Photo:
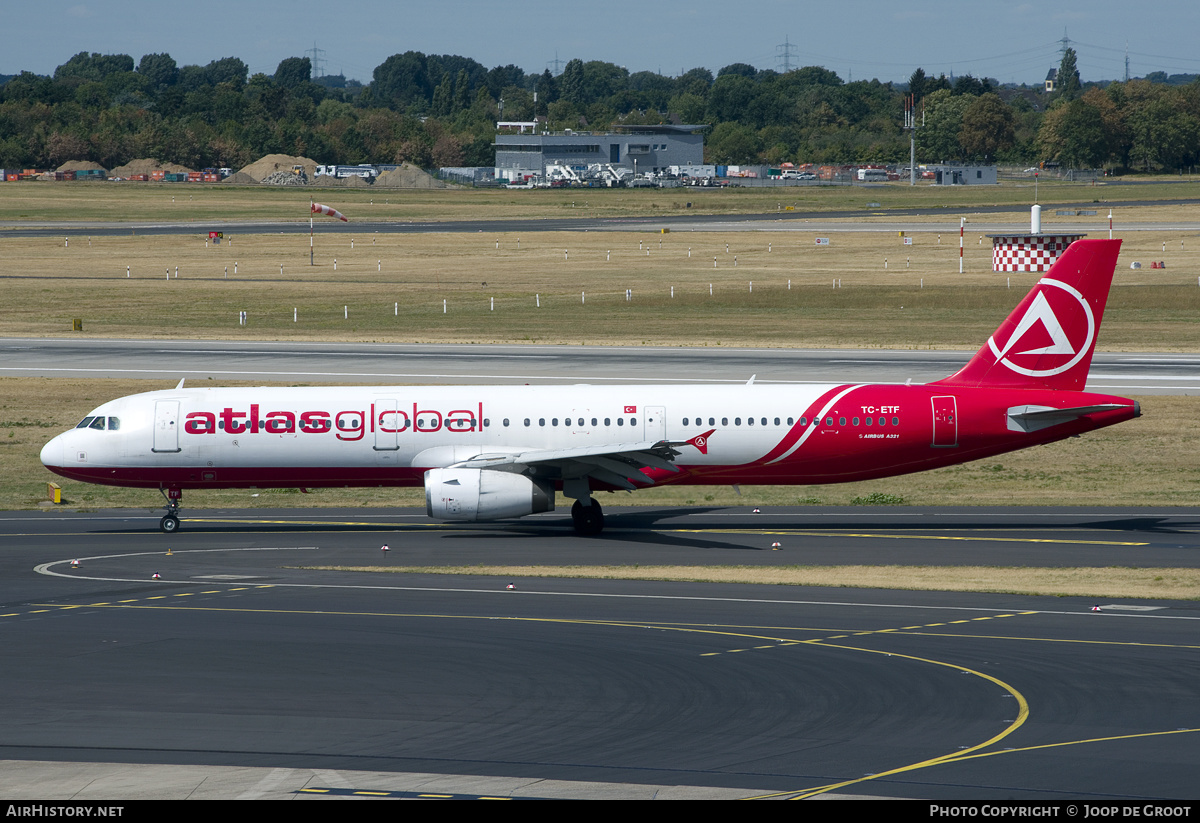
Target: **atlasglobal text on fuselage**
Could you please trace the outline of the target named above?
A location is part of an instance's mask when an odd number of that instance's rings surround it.
[[[604,515],[593,493],[668,484],[821,484],[877,478],[948,466],[1062,439],[1139,416],[1134,400],[1083,391],[1120,248],[1119,240],[1081,240],[1073,243],[966,365],[951,377],[928,384],[549,386],[250,388],[177,388],[124,397],[104,404],[44,447],[40,458],[52,472],[86,482],[159,489],[168,502],[162,530],[175,531],[184,489],[364,486],[424,486],[429,516],[448,521],[486,521],[554,510],[557,494],[571,498],[574,527],[582,533],[599,533]]]

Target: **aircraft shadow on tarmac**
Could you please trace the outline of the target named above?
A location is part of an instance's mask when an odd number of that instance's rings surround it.
[[[933,518],[930,511],[895,510],[882,511],[877,507],[862,507],[861,513],[823,507],[787,513],[774,510],[731,517],[728,506],[607,510],[605,532],[580,538],[617,543],[634,541],[641,544],[733,549],[762,550],[720,539],[719,534],[792,530],[831,532],[1007,532],[1034,527],[1042,533],[1073,532],[1085,529],[1144,534],[1189,534],[1200,528],[1200,518],[1157,515],[1107,517],[1100,513],[1078,520],[1070,512],[1059,512],[1066,522],[1054,522],[1042,517],[1025,521],[1018,518],[997,519],[988,515],[991,510],[981,508],[977,518],[963,512],[938,512],[948,519]],[[303,520],[291,521],[266,516],[259,520],[249,511],[185,520],[184,534],[217,534],[250,531],[281,534],[310,532],[439,534],[439,538],[468,541],[512,537],[536,538],[573,532],[570,516],[484,523],[440,523],[433,521],[415,523],[353,522],[353,515],[312,513]],[[97,533],[128,533],[129,529],[99,529]],[[718,524],[705,517],[715,512],[724,515]],[[158,531],[148,526],[146,532]]]

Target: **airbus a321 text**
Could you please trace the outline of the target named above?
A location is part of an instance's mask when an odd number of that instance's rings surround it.
[[[554,510],[557,492],[571,499],[575,530],[592,535],[603,529],[603,512],[593,493],[667,484],[820,484],[877,478],[947,466],[1059,440],[1140,416],[1136,401],[1083,391],[1120,247],[1120,240],[1080,240],[1073,243],[966,365],[952,376],[929,384],[583,386],[256,388],[184,388],[133,395],[103,404],[43,448],[40,459],[51,471],[76,481],[159,489],[168,503],[161,530],[178,530],[182,493],[187,488],[424,486],[428,515],[446,521],[488,521]]]

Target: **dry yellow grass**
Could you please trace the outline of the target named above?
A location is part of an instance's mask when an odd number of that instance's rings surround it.
[[[314,266],[308,266],[309,239],[300,235],[235,235],[218,247],[206,246],[206,235],[43,238],[0,238],[6,260],[0,336],[65,336],[75,317],[84,320],[84,336],[185,337],[247,339],[323,339],[402,342],[558,342],[614,344],[973,348],[981,343],[1038,276],[994,274],[989,244],[967,243],[965,274],[958,274],[957,243],[920,232],[908,247],[892,232],[833,234],[830,247],[816,247],[813,232],[671,233],[548,232],[528,234],[319,235]],[[1121,261],[1142,260],[1142,270],[1119,269],[1100,343],[1102,350],[1194,350],[1200,347],[1199,237],[1189,242],[1186,232],[1130,232]],[[1167,262],[1167,269],[1149,269],[1151,260]],[[237,324],[242,310],[250,314],[247,327]]]
[[[1026,595],[1183,600],[1200,599],[1200,569],[1152,568],[1049,568],[958,566],[638,566],[471,566],[406,566],[316,566],[308,569],[379,573],[467,575],[513,578],[580,578],[626,580],[648,580],[938,591],[995,592]]]

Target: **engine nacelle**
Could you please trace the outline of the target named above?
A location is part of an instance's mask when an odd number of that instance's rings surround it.
[[[424,476],[428,516],[441,520],[471,522],[515,517],[555,510],[555,494],[553,485],[545,481],[540,482],[520,474],[492,470],[447,468],[428,470]]]

